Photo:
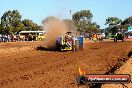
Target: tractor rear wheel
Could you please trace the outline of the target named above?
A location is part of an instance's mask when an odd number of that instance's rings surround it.
[[[115,36],[114,41],[115,42],[117,42],[117,38]]]
[[[57,46],[57,50],[60,52],[64,51],[62,50],[62,46],[60,44]]]
[[[77,51],[75,50],[75,46],[72,46],[73,52]]]
[[[124,38],[122,38],[122,42],[124,42]]]

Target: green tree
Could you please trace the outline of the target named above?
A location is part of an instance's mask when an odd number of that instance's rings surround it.
[[[82,10],[80,11],[79,11],[73,14],[72,17],[72,18],[75,23],[77,30],[82,32],[85,31],[85,26],[90,23],[91,23],[92,18],[93,16],[91,12],[89,11],[91,10]]]
[[[19,24],[21,24],[21,16],[18,10],[9,11],[11,10],[7,11],[6,11],[1,18],[1,32],[4,33],[17,33],[18,32],[20,28],[19,29]]]
[[[108,17],[106,20],[105,25],[108,25],[107,30],[108,32],[112,32],[112,34],[115,34],[116,31],[117,33],[117,31],[120,27],[120,23],[123,21],[117,17]]]
[[[40,31],[44,31],[44,30],[43,26],[38,26],[38,30]]]
[[[132,25],[132,16],[131,16],[127,18],[120,24],[125,25]]]
[[[72,15],[72,19],[77,23],[81,22],[79,21],[84,21],[86,23],[91,22],[91,20],[93,16],[91,12],[89,11],[91,10],[83,10],[79,11],[75,13]]]
[[[121,27],[126,30],[127,30],[130,25],[132,25],[132,16],[131,16],[127,18],[121,23]]]
[[[39,26],[31,20],[27,19],[23,19],[25,20],[22,20],[22,22],[24,25],[26,31],[31,31],[29,30],[34,31],[38,30],[38,28]]]
[[[73,20],[75,24],[75,26],[77,30],[77,31],[90,33],[95,32],[97,32],[99,27],[99,25],[98,25],[94,22],[92,22],[92,18],[93,16],[91,12],[89,11],[91,10],[83,10],[79,11],[73,14],[72,17]]]
[[[122,20],[116,17],[108,17],[106,20],[106,21],[105,25],[114,26],[119,25],[122,21]]]
[[[98,25],[94,22],[92,23],[91,23],[84,27],[87,27],[85,28],[86,30],[85,29],[86,33],[98,33],[99,31],[100,26]]]

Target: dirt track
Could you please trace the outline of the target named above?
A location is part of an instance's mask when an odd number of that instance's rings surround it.
[[[132,78],[132,58],[130,58],[124,65],[115,72],[115,74],[130,74]],[[132,88],[132,79],[131,77],[131,82],[129,83],[122,84],[124,83],[120,84],[106,84],[102,85],[102,88]]]
[[[78,67],[80,67],[86,71],[86,73],[91,74],[102,74],[111,69],[117,62],[120,58],[126,57],[129,51],[132,50],[132,42],[119,42],[115,43],[111,42],[97,43],[92,43],[85,41],[84,49],[83,51],[73,52],[72,51],[66,52],[46,51],[37,51],[34,49],[36,46],[44,44],[43,42],[38,42],[32,43],[34,42],[28,43],[30,42],[22,43],[9,43],[5,44],[5,43],[0,44],[0,88],[77,88],[76,81],[76,77],[78,74]],[[6,49],[3,48],[6,46]]]

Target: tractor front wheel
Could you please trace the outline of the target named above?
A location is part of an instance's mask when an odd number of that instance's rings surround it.
[[[124,39],[122,37],[122,42],[124,42]]]

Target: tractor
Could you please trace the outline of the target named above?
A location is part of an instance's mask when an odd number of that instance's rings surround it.
[[[119,32],[115,34],[114,38],[114,42],[117,42],[117,40],[122,40],[123,43],[124,41],[124,34],[120,32]]]
[[[76,37],[72,35],[72,32],[68,32],[67,31],[66,36],[61,36],[57,38],[56,43],[56,47],[58,51],[74,51],[72,52],[78,51],[81,45],[82,44],[78,41],[81,40],[79,37]],[[82,40],[82,41],[83,41],[84,40]]]

